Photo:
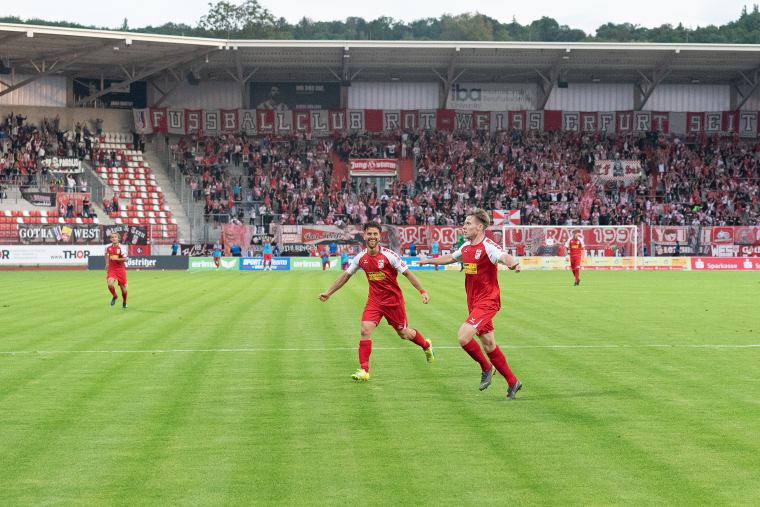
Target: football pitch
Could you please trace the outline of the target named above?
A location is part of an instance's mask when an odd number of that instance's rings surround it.
[[[401,340],[383,321],[374,334],[369,383],[349,379],[358,367],[359,320],[367,295],[367,279],[360,272],[325,304],[316,298],[334,282],[339,272],[140,272],[129,272],[129,308],[111,307],[104,272],[0,272],[0,505],[130,505],[508,505],[512,506],[623,505],[759,505],[760,489],[760,276],[745,273],[637,272],[581,272],[581,286],[573,287],[570,272],[499,272],[503,307],[495,320],[496,340],[523,386],[515,401],[506,402],[507,384],[498,374],[489,388],[479,393],[480,369],[457,344],[456,333],[467,314],[462,272],[416,272],[432,299],[427,307],[403,276],[398,278],[406,298],[409,323],[433,342],[437,359],[429,365],[420,347]]]

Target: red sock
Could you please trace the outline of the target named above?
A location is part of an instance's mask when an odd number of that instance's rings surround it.
[[[416,344],[425,350],[426,350],[430,347],[430,343],[422,337],[418,330],[415,329],[415,334],[416,332],[415,338],[411,341]]]
[[[480,364],[482,370],[486,371],[492,368],[490,364],[484,355],[478,342],[473,338],[467,344],[462,347],[474,360]]]
[[[127,291],[122,291],[123,303],[126,304],[127,300]]]
[[[498,346],[488,355],[488,356],[491,361],[496,368],[498,372],[502,374],[505,378],[510,386],[515,384],[517,380],[508,365],[505,357]]]
[[[575,268],[577,269],[573,270],[573,273],[575,277],[575,281],[578,282],[579,280],[579,269]]]
[[[360,365],[363,370],[368,371],[369,367],[368,366],[370,354],[371,354],[372,344],[371,340],[361,340],[359,344],[359,348],[358,352],[360,361]]]
[[[109,286],[109,289],[114,298],[118,297],[114,286]]]

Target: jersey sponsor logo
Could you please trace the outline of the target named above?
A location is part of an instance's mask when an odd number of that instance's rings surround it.
[[[464,266],[465,274],[477,274],[477,264],[475,263],[464,263]]]
[[[570,246],[571,249],[575,249],[579,248],[579,245],[575,244],[571,245]]]
[[[369,272],[367,275],[369,280],[372,281],[378,281],[385,280],[387,275],[383,272],[379,271],[380,272]]]
[[[482,252],[482,250],[478,249],[475,254],[475,259],[478,260],[480,259]]]
[[[384,265],[384,261],[385,260],[382,259],[378,260],[378,265],[379,269],[383,269]]]

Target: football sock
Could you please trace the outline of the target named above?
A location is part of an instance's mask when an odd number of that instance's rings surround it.
[[[478,342],[473,338],[467,344],[462,347],[474,360],[480,364],[482,370],[486,371],[492,368],[490,364],[484,355]]]
[[[123,303],[126,304],[127,300],[127,291],[122,291]]]
[[[422,337],[418,330],[415,329],[415,334],[416,332],[415,338],[411,341],[416,344],[425,350],[429,348],[430,348],[430,343]]]
[[[498,346],[488,355],[488,356],[491,361],[496,368],[498,372],[504,376],[510,386],[515,384],[517,380],[513,374],[506,361],[505,357]]]
[[[109,286],[109,289],[114,298],[118,297],[114,286]]]
[[[369,369],[368,365],[370,354],[371,354],[372,344],[371,340],[361,340],[359,344],[359,349],[358,351],[360,363],[361,368],[368,372]]]

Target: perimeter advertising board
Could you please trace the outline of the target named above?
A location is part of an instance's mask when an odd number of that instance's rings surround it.
[[[98,257],[102,259],[105,254],[105,245],[73,245],[69,246],[63,245],[2,245],[0,249],[0,265],[21,266],[52,265],[87,265],[90,257]]]
[[[728,270],[735,271],[760,271],[760,258],[753,257],[743,258],[720,258],[690,257],[691,269],[698,271],[724,271]]]
[[[264,264],[263,257],[245,257],[240,258],[239,267],[241,271],[264,271]],[[271,270],[284,271],[290,270],[291,259],[287,257],[272,257]]]
[[[188,264],[188,269],[194,271],[215,270],[217,269],[212,257],[186,257]],[[242,258],[236,257],[221,257],[220,262],[219,271],[235,271],[239,270],[239,260]]]
[[[152,271],[165,270],[188,270],[188,258],[181,256],[139,256],[129,258],[126,263],[126,269],[131,270],[148,270]],[[87,266],[89,271],[100,270],[105,270],[105,250],[101,255],[88,258]]]
[[[290,270],[322,270],[322,265],[320,257],[292,257],[290,260]],[[340,257],[330,257],[330,269],[337,267],[340,270]]]

